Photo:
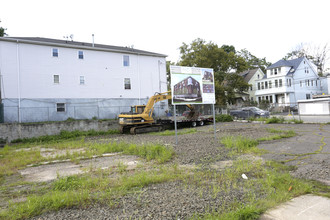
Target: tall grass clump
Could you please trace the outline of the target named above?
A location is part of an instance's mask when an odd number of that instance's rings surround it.
[[[226,136],[221,139],[221,143],[226,147],[234,150],[241,153],[244,153],[257,150],[258,141],[257,141],[253,139],[241,136]]]
[[[275,116],[272,117],[267,119],[265,123],[267,124],[280,123],[284,123],[285,119],[282,117],[277,118],[279,117],[273,117]]]
[[[163,145],[157,144],[143,144],[145,145],[130,144],[122,142],[111,142],[113,143],[102,144],[98,144],[96,143],[90,146],[92,148],[99,154],[107,153],[122,152],[123,154],[140,156],[140,157],[144,158],[149,161],[151,160],[155,160],[160,163],[164,163],[170,160],[174,155],[175,154],[173,148],[170,148]]]

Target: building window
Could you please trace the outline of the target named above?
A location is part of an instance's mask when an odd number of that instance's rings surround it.
[[[130,65],[129,60],[129,56],[128,55],[124,55],[123,58],[123,66],[129,66]]]
[[[253,89],[252,84],[250,87],[250,91],[254,90]]]
[[[261,82],[261,89],[264,89],[264,82]]]
[[[59,76],[60,75],[53,75],[53,80],[54,84],[59,84],[59,79],[60,81]]]
[[[52,51],[52,56],[54,57],[58,57],[59,53],[59,52],[57,48],[53,48]]]
[[[306,99],[310,99],[311,98],[310,94],[306,94]]]
[[[270,103],[273,103],[273,97],[271,96],[268,98],[270,99]]]
[[[311,80],[311,86],[313,86],[313,81],[315,80]]]
[[[309,73],[309,68],[307,67],[305,67],[305,73]]]
[[[273,75],[273,69],[270,70],[270,75]]]
[[[124,86],[125,90],[130,90],[131,88],[130,78],[125,78],[124,81]]]
[[[317,86],[317,81],[319,80],[315,80],[316,88]]]
[[[303,85],[303,81],[300,81],[300,87],[304,86]]]
[[[85,80],[84,76],[80,76],[80,85],[84,85],[85,84]]]
[[[272,87],[272,81],[269,81],[269,89],[273,88]]]
[[[260,90],[260,83],[258,81],[258,90]]]
[[[282,87],[282,79],[279,79],[279,87]]]
[[[281,68],[278,68],[278,72],[280,75],[281,71]]]
[[[56,104],[57,112],[65,112],[65,103],[58,103]]]
[[[84,55],[83,51],[78,51],[78,58],[80,59],[84,59]]]
[[[258,74],[257,76],[259,80],[260,76],[260,75]]]
[[[275,88],[279,87],[278,86],[278,80],[275,80]]]
[[[274,75],[277,75],[277,68],[275,68],[274,71]]]
[[[268,89],[268,82],[266,80],[265,85],[265,89]]]

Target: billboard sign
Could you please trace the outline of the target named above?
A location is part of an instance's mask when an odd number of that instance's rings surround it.
[[[170,66],[171,80],[172,102],[174,104],[215,104],[214,74],[213,69],[207,68],[194,67],[174,66]]]

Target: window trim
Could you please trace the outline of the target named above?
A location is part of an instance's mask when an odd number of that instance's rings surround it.
[[[129,55],[123,55],[123,66],[125,67],[129,67],[130,65],[130,59]]]
[[[79,85],[85,85],[85,76],[84,75],[80,75],[79,78]]]
[[[51,52],[52,57],[58,58],[59,56],[59,49],[57,48],[53,48],[52,47]],[[57,50],[56,54],[55,52],[54,54],[54,50]],[[54,55],[55,54],[57,55]]]
[[[80,60],[84,60],[84,51],[80,50],[78,52],[78,59]],[[80,54],[81,51],[82,54]]]
[[[131,90],[132,89],[131,82],[130,78],[124,78],[124,90]],[[126,80],[129,80],[129,84],[126,84]],[[126,85],[129,85],[129,87],[126,87]]]
[[[56,103],[56,112],[59,113],[65,113],[66,111],[66,103]],[[63,107],[61,106],[58,105],[63,105]],[[62,109],[64,110],[61,110]]]
[[[53,77],[53,84],[60,84],[60,75],[58,74],[54,74]],[[56,81],[56,77],[57,75],[57,79]]]

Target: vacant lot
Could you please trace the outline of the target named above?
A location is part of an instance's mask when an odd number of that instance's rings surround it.
[[[178,137],[179,144],[175,146],[175,137],[171,132],[137,135],[114,135],[72,139],[64,141],[15,145],[0,150],[1,176],[0,201],[0,218],[7,219],[29,218],[40,219],[207,219],[255,219],[267,209],[298,195],[312,193],[329,196],[330,174],[330,125],[316,124],[261,124],[232,122],[217,124],[216,138],[214,138],[213,126],[206,126],[183,130]]]

